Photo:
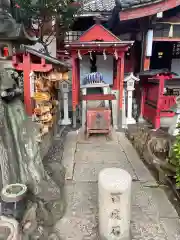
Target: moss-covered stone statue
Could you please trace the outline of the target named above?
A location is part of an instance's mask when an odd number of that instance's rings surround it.
[[[37,207],[35,215],[40,219],[41,227],[49,226],[54,224],[56,220],[63,216],[64,204],[62,190],[63,187],[64,171],[60,163],[56,163],[56,174],[59,170],[59,175],[63,182],[60,184],[53,179],[53,174],[51,177],[48,173],[48,166],[44,167],[40,152],[39,144],[37,140],[39,133],[39,128],[31,119],[26,116],[23,103],[20,97],[22,90],[18,88],[16,83],[12,77],[12,70],[1,70],[0,73],[0,167],[2,186],[13,183],[22,183],[28,186],[30,193],[31,201],[37,204]]]
[[[3,37],[7,37],[10,36],[15,35],[16,27],[17,25],[15,20],[12,16],[11,11],[12,10],[11,5],[11,1],[9,0],[0,0],[0,35],[3,35]]]

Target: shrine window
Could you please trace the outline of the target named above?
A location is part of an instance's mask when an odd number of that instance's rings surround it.
[[[153,48],[151,60],[150,69],[166,69],[170,70],[171,69],[172,51],[172,43],[170,42],[154,42],[153,44]]]
[[[64,40],[67,44],[68,42],[77,41],[79,38],[83,33],[83,31],[68,31],[70,32],[66,32],[65,39],[66,40]]]

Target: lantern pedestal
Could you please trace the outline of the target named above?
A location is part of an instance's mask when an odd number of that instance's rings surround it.
[[[67,83],[62,83],[61,85],[61,89],[63,93],[63,104],[64,114],[64,118],[61,120],[59,122],[60,125],[70,125],[71,123],[71,121],[69,117],[68,98],[69,87]]]
[[[127,118],[126,122],[127,120],[127,124],[136,124],[136,120],[133,118]]]
[[[112,100],[112,114],[113,126],[116,131],[118,128],[118,107],[119,91],[117,90],[111,90],[111,93],[115,95],[116,99],[114,100]]]
[[[64,99],[63,97],[64,103],[64,118],[60,121],[60,125],[71,125],[71,119],[69,118],[68,109],[68,93],[64,93]]]
[[[141,123],[145,123],[146,122],[142,115],[140,115],[138,119],[138,122]]]
[[[62,121],[61,119],[60,125],[71,125],[71,120],[69,119],[63,119]]]
[[[174,113],[175,111],[175,116],[173,117],[171,125],[168,130],[168,132],[170,135],[177,136],[179,133],[179,128],[178,128],[180,121],[180,99],[179,95],[176,99],[176,103],[173,107],[172,105],[171,109]]]
[[[127,129],[127,125],[126,110],[126,103],[125,90],[123,90],[123,95],[122,102],[123,106],[122,111],[122,129]]]
[[[168,133],[173,136],[177,136],[179,133],[179,129],[177,127],[180,121],[180,114],[176,114],[172,119],[172,123],[168,130]]]

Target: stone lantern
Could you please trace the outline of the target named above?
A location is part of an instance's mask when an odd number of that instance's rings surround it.
[[[135,90],[134,86],[135,82],[139,81],[140,79],[134,76],[132,72],[129,76],[125,77],[124,82],[126,82],[127,86],[126,88],[127,92],[127,121],[126,119],[128,125],[129,124],[135,124],[136,122],[136,121],[132,116],[132,101],[133,91]]]

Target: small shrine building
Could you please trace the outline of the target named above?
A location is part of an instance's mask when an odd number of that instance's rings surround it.
[[[80,96],[80,87],[83,83],[80,80],[80,72],[82,71],[81,66],[81,62],[85,56],[90,58],[90,62],[95,66],[97,61],[97,56],[102,56],[101,61],[101,65],[103,60],[106,68],[106,61],[109,56],[113,57],[113,64],[112,68],[113,72],[112,76],[103,76],[104,82],[110,84],[111,89],[119,91],[118,108],[122,113],[123,104],[124,64],[124,55],[133,44],[133,41],[122,41],[117,37],[100,24],[96,24],[82,34],[77,41],[73,41],[70,43],[65,45],[65,48],[70,52],[72,60],[72,104],[73,114],[75,114],[79,104],[83,97],[87,100],[113,100],[114,98],[113,94],[94,94],[85,96]],[[89,63],[89,72],[97,72],[93,69],[97,70],[99,66],[90,67]],[[106,77],[110,78],[112,79],[107,79]]]

